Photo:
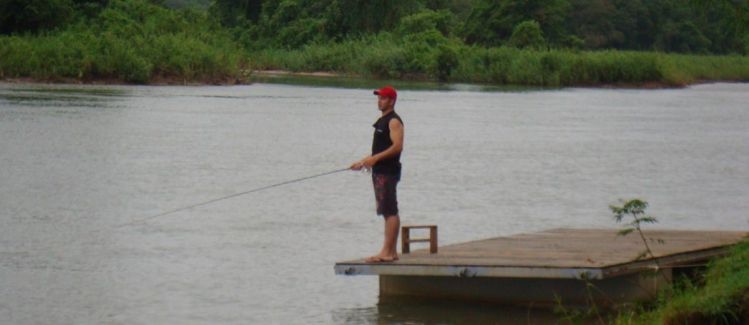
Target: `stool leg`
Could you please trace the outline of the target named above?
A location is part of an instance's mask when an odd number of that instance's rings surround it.
[[[430,227],[430,253],[433,254],[437,253],[438,249],[437,228],[436,226],[434,227]]]
[[[403,226],[401,230],[402,234],[401,238],[402,248],[402,254],[406,254],[410,253],[410,231],[409,233],[410,228],[404,227]]]

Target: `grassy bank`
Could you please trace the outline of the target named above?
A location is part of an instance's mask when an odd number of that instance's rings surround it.
[[[727,257],[716,260],[709,265],[700,286],[687,283],[677,285],[673,292],[663,295],[654,307],[629,311],[621,314],[615,322],[620,324],[749,324],[749,239],[734,247]]]
[[[749,81],[749,56],[705,56],[626,51],[581,51],[566,49],[539,50],[508,47],[490,48],[466,45],[462,40],[431,27],[368,34],[341,41],[323,41],[294,49],[258,48],[237,37],[238,30],[223,27],[204,10],[172,10],[154,5],[144,0],[112,0],[102,11],[92,17],[83,17],[61,29],[42,32],[0,36],[0,79],[16,79],[64,82],[68,81],[146,83],[231,83],[248,81],[246,70],[283,70],[297,72],[330,72],[369,78],[535,86],[680,86],[703,81]]]
[[[40,35],[17,35],[0,37],[0,78],[31,78],[35,80],[50,81],[78,80],[82,81],[101,80],[114,82],[147,83],[163,80],[213,82],[223,82],[238,77],[244,53],[234,43],[228,33],[211,21],[205,12],[193,11],[175,11],[152,5],[144,1],[114,1],[94,19],[80,21],[63,30],[46,32]]]
[[[370,39],[349,41],[344,43],[310,45],[298,50],[286,50],[270,49],[252,53],[250,61],[254,69],[275,69],[293,71],[328,71],[361,76],[388,79],[438,80],[450,82],[458,82],[544,86],[553,87],[579,85],[587,86],[610,85],[645,86],[649,85],[680,86],[703,81],[749,81],[749,56],[709,56],[623,51],[530,50],[507,47],[493,48],[474,47],[455,44],[431,47],[417,44],[407,44],[391,41],[381,35]]]

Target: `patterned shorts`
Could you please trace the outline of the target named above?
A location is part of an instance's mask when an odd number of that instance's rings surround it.
[[[379,174],[373,173],[372,176],[377,209],[377,214],[385,217],[398,215],[398,207],[396,193],[396,188],[400,178],[399,175]]]

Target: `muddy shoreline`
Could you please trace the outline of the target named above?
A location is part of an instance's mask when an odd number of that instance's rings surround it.
[[[30,77],[8,78],[0,78],[0,82],[19,84],[25,83],[34,84],[70,84],[93,85],[135,85],[158,86],[204,86],[209,85],[218,86],[247,85],[257,82],[261,82],[276,78],[292,77],[327,80],[338,79],[364,80],[368,79],[359,75],[325,71],[309,72],[297,72],[281,70],[255,70],[244,74],[245,77],[234,77],[216,78],[201,80],[189,80],[184,78],[167,76],[155,76],[149,83],[133,83],[114,78],[79,79],[75,78],[36,78]],[[682,88],[698,84],[725,82],[747,82],[739,80],[698,80],[694,82],[676,85],[658,81],[639,83],[579,84],[561,87],[565,88],[572,87],[618,89],[663,89]],[[399,79],[399,81],[410,82],[428,82],[437,83],[437,80],[431,80],[425,76],[410,76],[406,78]],[[499,86],[518,86],[522,87],[527,85],[509,85],[476,83],[476,85]]]

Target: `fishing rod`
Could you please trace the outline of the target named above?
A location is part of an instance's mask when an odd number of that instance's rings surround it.
[[[206,205],[235,197],[265,190],[289,184],[300,182],[311,179],[337,173],[349,170],[351,168],[343,168],[318,174],[295,179],[282,182],[257,188],[221,197],[171,210],[150,216],[130,222],[116,226],[118,228],[139,223],[142,223],[156,218],[182,211]]]

